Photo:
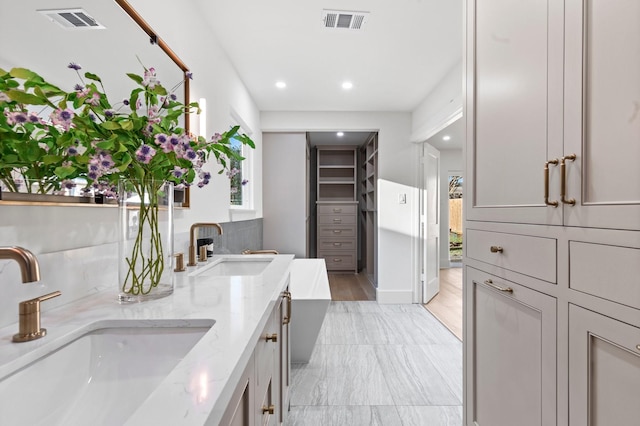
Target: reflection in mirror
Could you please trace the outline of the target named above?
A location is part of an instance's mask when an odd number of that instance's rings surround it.
[[[0,54],[0,67],[7,70],[16,67],[28,68],[38,73],[46,80],[70,92],[79,81],[76,72],[67,68],[70,62],[82,65],[82,72],[88,71],[100,75],[107,95],[112,100],[127,99],[135,83],[125,74],[130,73],[141,75],[144,67],[154,67],[161,82],[168,90],[184,81],[175,92],[179,101],[188,104],[189,82],[184,77],[188,69],[173,52],[126,0],[99,1],[95,0],[60,0],[54,4],[49,0],[21,0],[2,7],[3,22],[0,26],[0,37],[4,42]],[[182,206],[188,206],[188,192],[176,196],[185,198]],[[188,130],[188,120],[183,119],[182,125]]]

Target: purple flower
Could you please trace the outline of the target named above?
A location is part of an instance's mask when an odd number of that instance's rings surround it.
[[[177,100],[177,96],[176,95],[172,93],[170,96],[170,98],[172,101],[176,101]]]
[[[220,133],[216,133],[212,136],[211,141],[212,143],[216,143],[220,141],[222,139],[222,135]]]
[[[87,98],[84,102],[93,106],[98,106],[100,102],[100,94],[95,92],[91,94],[91,97]]]
[[[123,104],[128,106],[130,103],[131,102],[127,99],[125,99],[121,102],[123,102]]]
[[[144,164],[148,164],[151,160],[155,154],[157,152],[151,146],[144,144],[140,146],[140,148],[135,152],[137,160]]]
[[[34,112],[30,112],[28,116],[28,120],[32,123],[42,123],[42,121],[39,116],[35,113]]]
[[[193,79],[193,73],[189,71],[188,70],[185,74],[186,77],[191,80]]]
[[[8,124],[14,126],[12,125],[22,124],[28,121],[27,115],[24,113],[19,111],[17,112],[11,112],[5,111],[5,114],[7,118],[7,122]]]
[[[103,111],[105,112],[104,113],[105,117],[110,118],[111,118],[115,115],[115,111],[112,109],[107,109]]]
[[[74,87],[74,89],[76,92],[80,92],[84,90],[85,88],[84,86],[80,84],[76,84]]]
[[[58,109],[51,113],[50,118],[54,125],[58,125],[62,127],[65,131],[69,130],[71,126],[71,122],[74,116],[74,111],[69,109],[61,110],[63,109]]]
[[[187,173],[187,169],[178,167],[179,166],[174,166],[173,174],[176,178],[180,178],[185,174]]]
[[[68,179],[61,181],[61,187],[65,189],[71,189],[75,187],[76,187],[76,183],[72,180]]]
[[[190,160],[194,160],[198,158],[198,156],[196,153],[193,149],[188,149],[185,154],[185,158],[189,159]]]
[[[67,150],[67,154],[71,156],[74,156],[78,154],[78,151],[76,146],[70,146]]]
[[[246,185],[249,181],[247,179],[243,179],[241,183],[242,186]]]
[[[155,142],[157,145],[164,146],[167,142],[167,135],[160,133],[155,136]]]
[[[68,64],[68,68],[71,69],[78,71],[79,70],[82,68],[79,64],[72,62]]]

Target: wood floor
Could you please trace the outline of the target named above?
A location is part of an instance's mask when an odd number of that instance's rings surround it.
[[[440,291],[425,307],[455,335],[462,341],[462,268],[449,268],[440,270]]]
[[[358,274],[348,273],[340,273],[330,272],[328,275],[330,289],[333,301],[375,301],[375,290],[373,286],[369,281],[363,272]]]

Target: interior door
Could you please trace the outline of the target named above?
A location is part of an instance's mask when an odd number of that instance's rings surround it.
[[[424,180],[421,207],[421,228],[422,254],[421,259],[422,303],[426,303],[438,294],[440,288],[439,283],[439,240],[440,228],[439,201],[440,161],[440,152],[426,142],[423,146],[423,154],[422,163]]]

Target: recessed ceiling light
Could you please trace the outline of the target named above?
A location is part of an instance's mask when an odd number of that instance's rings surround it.
[[[346,90],[352,89],[353,87],[353,83],[349,81],[346,81],[342,83],[342,88]]]
[[[286,88],[286,83],[283,81],[277,81],[275,85],[276,85],[277,88],[282,89]]]
[[[442,139],[445,141],[448,141],[452,138],[448,135],[444,135]]]
[[[344,135],[344,133],[340,131],[341,132],[337,132],[337,136],[339,137],[343,137]]]

